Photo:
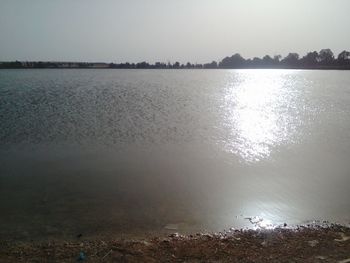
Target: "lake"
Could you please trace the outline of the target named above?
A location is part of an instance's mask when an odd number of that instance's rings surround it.
[[[122,237],[153,235],[175,232],[188,233],[199,231],[222,231],[231,227],[268,227],[286,223],[290,225],[325,221],[350,224],[350,71],[265,70],[160,70],[28,69],[28,70],[0,70],[0,239],[24,240],[50,238],[73,238],[80,233],[85,237],[111,236]]]

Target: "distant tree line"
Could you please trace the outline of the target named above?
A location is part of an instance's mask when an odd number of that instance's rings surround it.
[[[76,62],[44,62],[40,61],[36,62],[29,62],[27,61],[23,62],[17,61],[13,61],[15,62],[0,62],[0,68],[9,68],[7,69],[16,68],[89,68],[94,67],[94,64],[103,64],[108,65],[105,63],[96,63]]]
[[[230,57],[226,57],[219,62],[213,61],[211,63],[199,64],[193,64],[189,62],[185,64],[182,64],[178,62],[170,63],[157,62],[153,64],[147,62],[131,63],[97,63],[75,62],[22,62],[18,61],[12,62],[0,62],[0,68],[105,68],[128,69],[211,69],[244,69],[273,68],[296,69],[350,69],[350,52],[345,50],[340,53],[335,57],[334,53],[329,49],[323,49],[320,51],[309,52],[301,58],[298,53],[290,53],[285,57],[278,55],[272,56],[266,55],[262,58],[245,59],[240,54],[236,53]]]
[[[304,56],[300,57],[298,53],[289,53],[286,57],[282,58],[280,55],[276,55],[273,57],[267,55],[262,58],[244,59],[240,54],[236,54],[230,57],[224,58],[218,65],[219,68],[281,68],[304,69],[350,69],[350,52],[343,50],[335,59],[334,53],[329,49],[323,49],[319,52],[315,51],[309,52]]]

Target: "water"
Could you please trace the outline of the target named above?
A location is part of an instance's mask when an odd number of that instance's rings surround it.
[[[264,220],[258,224],[264,228],[270,224],[298,224],[316,220],[324,220],[346,224],[350,222],[350,72],[343,71],[258,70],[43,70],[0,70],[0,238],[7,239],[73,238],[81,232],[85,237],[104,236],[138,236],[171,232],[221,231],[230,227],[253,227],[247,218],[255,216]]]

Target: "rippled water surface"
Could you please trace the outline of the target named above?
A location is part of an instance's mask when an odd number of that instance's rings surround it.
[[[172,232],[219,231],[232,227],[252,226],[249,217],[261,218],[260,226],[271,224],[297,224],[315,220],[325,220],[347,224],[350,220],[350,72],[343,71],[257,70],[42,70],[0,70],[0,237],[7,239],[71,238],[80,233],[86,236],[107,235],[140,235]]]

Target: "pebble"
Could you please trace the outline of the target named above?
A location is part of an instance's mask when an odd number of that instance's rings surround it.
[[[340,232],[339,235],[340,233],[341,239],[334,239],[335,241],[340,242],[344,242],[350,239],[350,236],[346,236],[344,233]]]
[[[319,242],[318,240],[311,240],[313,241],[308,241],[308,243],[311,247],[315,247]]]

